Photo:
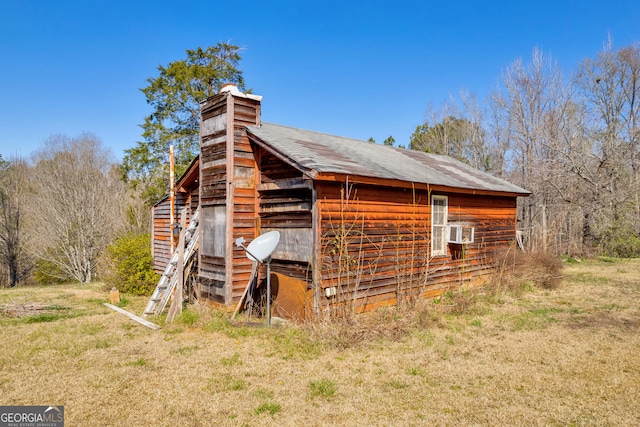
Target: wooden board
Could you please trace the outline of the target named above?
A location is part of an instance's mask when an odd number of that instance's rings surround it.
[[[107,303],[102,303],[107,307],[119,313],[123,314],[138,323],[150,329],[155,330],[161,329],[162,327],[138,316],[125,310],[111,304]]]

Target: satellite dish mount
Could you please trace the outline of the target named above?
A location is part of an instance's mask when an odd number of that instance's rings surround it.
[[[279,241],[280,235],[279,231],[270,231],[259,236],[252,241],[249,245],[245,247],[245,239],[242,237],[237,238],[235,242],[237,246],[244,249],[249,259],[264,264],[266,261],[267,267],[267,299],[267,326],[270,327],[271,321],[271,297],[270,274],[270,270],[271,254],[275,249]]]

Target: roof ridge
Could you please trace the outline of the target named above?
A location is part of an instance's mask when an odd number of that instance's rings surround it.
[[[250,127],[259,127],[263,125],[276,126],[293,130],[312,133],[317,135],[326,136],[347,140],[355,141],[369,144],[386,149],[391,149],[402,152],[406,150],[415,153],[420,153],[420,155],[435,156],[453,160],[457,162],[466,164],[460,160],[447,155],[416,150],[406,147],[390,146],[373,141],[373,142],[366,140],[339,135],[331,133],[323,132],[275,123],[269,122],[262,122],[260,126],[247,126]]]
[[[263,124],[281,127],[300,131],[313,133],[319,135],[329,136],[337,138],[351,140],[366,143],[370,143],[370,142],[362,139],[354,138],[331,133],[323,132],[307,129],[291,126],[274,123],[268,122],[262,122],[261,125]],[[384,145],[375,142],[373,143],[380,146],[384,146]],[[394,146],[390,148],[395,148]]]

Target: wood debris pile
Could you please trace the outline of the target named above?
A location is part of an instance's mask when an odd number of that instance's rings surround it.
[[[24,303],[4,304],[0,304],[0,314],[9,317],[23,317],[31,315],[35,313],[40,313],[55,309],[57,307],[49,305],[35,302],[22,302]]]

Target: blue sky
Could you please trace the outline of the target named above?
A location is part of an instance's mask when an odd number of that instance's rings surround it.
[[[556,59],[567,76],[584,58],[596,56],[610,33],[617,48],[640,41],[640,3],[636,0],[582,1],[383,1],[245,1],[231,2],[205,1],[87,0],[0,0],[0,153],[5,159],[16,155],[26,159],[52,134],[75,136],[88,131],[100,137],[118,159],[139,140],[144,117],[151,112],[140,90],[148,78],[157,76],[157,67],[185,57],[185,50],[229,41],[244,48],[241,65],[247,86],[263,97],[262,120],[275,123],[360,139],[375,138],[379,143],[392,134],[398,144],[406,144],[415,127],[424,121],[429,104],[437,106],[463,89],[476,94],[481,103],[496,85],[502,71],[517,58],[529,58],[535,46]]]

